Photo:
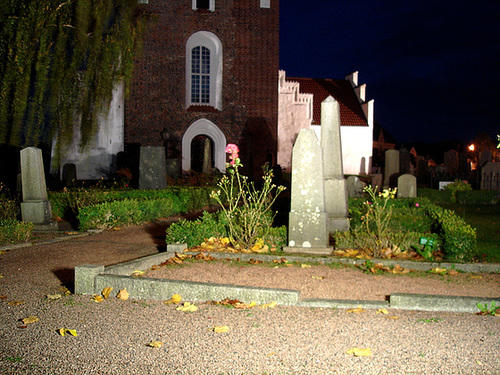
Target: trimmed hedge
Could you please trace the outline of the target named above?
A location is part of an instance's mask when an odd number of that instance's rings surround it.
[[[422,198],[394,199],[389,201],[387,206],[393,209],[389,227],[389,237],[404,250],[413,247],[420,247],[418,240],[423,236],[435,239],[436,244],[441,247],[447,260],[454,261],[471,261],[475,253],[476,239],[476,231],[461,218],[453,212],[431,203],[429,198]],[[354,198],[349,200],[349,215],[351,222],[351,228],[354,229],[361,225],[361,217],[364,213],[363,206],[364,198]],[[350,231],[345,233],[336,233],[334,237],[336,242],[336,248],[343,249],[356,248],[360,240],[356,241],[355,237]],[[462,193],[477,193],[475,192],[458,192],[457,197]]]
[[[185,206],[179,200],[179,198],[171,198],[169,199],[156,199],[146,200],[128,199],[110,202],[106,202],[91,206],[83,207],[79,210],[78,217],[80,225],[80,230],[86,230],[95,228],[100,229],[104,229],[119,226],[138,224],[163,218],[185,211]]]
[[[428,205],[425,208],[429,215],[434,221],[434,228],[439,234],[443,244],[443,249],[447,259],[453,261],[471,261],[474,255],[477,235],[476,230],[469,225],[458,216],[454,212],[435,205]]]
[[[163,190],[118,190],[88,189],[66,190],[62,192],[54,192],[48,193],[52,208],[53,216],[63,218],[71,222],[80,229],[85,230],[90,228],[94,225],[107,228],[113,226],[112,222],[121,223],[116,225],[124,225],[123,222],[138,223],[144,217],[144,221],[153,220],[173,214],[180,212],[187,212],[212,206],[216,204],[210,197],[211,187],[171,187]],[[171,201],[174,206],[169,210],[167,215],[165,209],[158,207],[152,208],[146,203],[132,203],[136,202],[146,202],[153,200]],[[140,205],[140,209],[146,212],[132,214],[128,220],[121,219],[124,208],[130,213],[135,204]],[[122,207],[117,202],[124,202]]]

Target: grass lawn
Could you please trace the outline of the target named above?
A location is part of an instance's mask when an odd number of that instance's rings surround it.
[[[470,205],[448,204],[439,204],[444,208],[453,210],[458,215],[462,217],[466,222],[477,230],[477,260],[482,261],[493,262],[500,263],[500,204],[492,205]]]

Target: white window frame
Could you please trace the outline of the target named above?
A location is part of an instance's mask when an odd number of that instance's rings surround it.
[[[223,57],[222,44],[219,38],[214,34],[207,31],[200,31],[191,35],[186,43],[186,69],[185,73],[186,81],[185,92],[186,90],[185,100],[186,108],[188,108],[192,105],[206,105],[222,111],[222,59]],[[195,103],[191,102],[192,76],[192,49],[199,46],[207,48],[210,52],[210,97],[208,103]]]
[[[206,135],[213,141],[214,153],[214,167],[218,169],[223,173],[225,173],[226,165],[226,155],[225,151],[226,143],[226,138],[224,134],[217,125],[216,125],[211,121],[205,118],[201,118],[192,123],[185,132],[182,138],[182,169],[185,173],[191,169],[191,143],[194,138],[199,135]]]
[[[260,0],[260,7],[263,8],[269,8],[267,9],[271,8],[271,0]]]
[[[209,0],[209,10],[212,12],[216,11],[215,10],[215,0]],[[192,8],[194,11],[198,10],[197,5],[197,0],[192,0]]]

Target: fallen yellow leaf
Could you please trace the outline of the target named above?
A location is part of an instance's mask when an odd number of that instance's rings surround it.
[[[473,279],[482,279],[483,276],[481,275],[471,275],[470,278]]]
[[[66,333],[68,333],[73,336],[77,337],[78,336],[77,331],[72,329],[60,328],[61,329],[57,330],[58,332],[61,336],[65,336]]]
[[[176,311],[177,310],[179,311],[190,312],[194,312],[198,310],[198,307],[193,304],[190,303],[190,302],[186,302],[181,306],[177,307]]]
[[[22,321],[24,324],[28,324],[36,322],[40,321],[39,320],[39,318],[34,316],[29,316],[29,317],[22,319]]]
[[[158,348],[162,346],[164,344],[160,341],[151,341],[151,342],[146,345],[148,346]]]
[[[273,302],[261,305],[260,304],[260,308],[274,308],[277,304],[277,302],[275,301]]]
[[[170,299],[164,302],[165,305],[178,304],[181,302],[182,298],[179,294],[174,294]]]
[[[46,299],[52,300],[56,300],[62,298],[62,295],[60,294],[52,294],[54,295],[49,295],[45,296],[48,298]]]
[[[360,306],[359,307],[350,309],[347,310],[346,313],[361,313],[367,311],[365,310]]]
[[[99,295],[96,295],[92,297],[92,300],[97,303],[101,302],[105,301],[104,300],[103,296]]]
[[[311,276],[313,279],[318,279],[318,280],[326,278],[323,276],[313,276],[315,275]]]
[[[385,308],[381,308],[383,309],[378,309],[376,313],[379,313],[387,315],[388,314],[388,310]]]
[[[307,264],[301,264],[301,267],[304,268],[311,268],[311,265]]]
[[[123,300],[127,300],[129,298],[129,294],[126,289],[127,288],[124,288],[120,290],[116,297],[119,299]]]
[[[228,326],[215,326],[213,329],[214,332],[220,333],[224,333],[229,331],[230,330]]]
[[[111,292],[114,288],[112,287],[107,287],[103,289],[102,294],[105,299],[108,298]]]
[[[446,268],[441,268],[435,267],[437,268],[431,269],[431,271],[439,274],[446,273],[447,269],[446,271]]]
[[[22,301],[11,301],[10,300],[9,305],[16,306],[20,305],[26,302]]]
[[[345,353],[347,354],[357,356],[368,356],[372,355],[371,350],[371,348],[352,348]]]
[[[387,319],[400,319],[400,317],[398,316],[387,316]]]
[[[132,274],[132,276],[139,276],[145,273],[145,271],[137,270],[135,270]]]

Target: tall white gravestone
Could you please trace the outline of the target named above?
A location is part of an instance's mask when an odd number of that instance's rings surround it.
[[[20,151],[22,191],[23,201],[21,205],[22,220],[26,222],[33,222],[35,230],[58,230],[57,225],[52,220],[51,207],[48,198],[42,155],[42,151],[34,147],[28,147]]]
[[[328,230],[331,235],[336,231],[349,231],[347,193],[343,170],[342,152],[340,128],[340,110],[339,103],[332,96],[328,96],[321,104],[321,146],[323,153],[324,179],[325,201],[325,209],[328,215]]]
[[[323,157],[321,147],[313,129],[302,129],[299,133],[292,152],[291,200],[291,210],[289,216],[289,245],[284,248],[284,252],[293,253],[322,254],[327,255],[331,254],[333,250],[329,245],[327,222],[328,217],[325,211],[323,175]]]

